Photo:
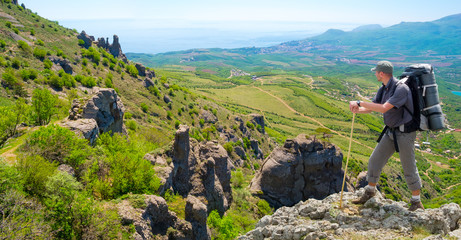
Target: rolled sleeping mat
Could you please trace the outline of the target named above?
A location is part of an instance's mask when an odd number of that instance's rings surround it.
[[[433,84],[431,85],[427,85],[423,86],[423,91],[422,95],[424,100],[425,106],[433,106],[439,104],[439,98],[437,84]]]
[[[440,105],[441,104],[438,104],[422,109],[423,116],[424,114],[427,118],[429,123],[430,129],[435,130],[441,129],[445,128],[444,121],[444,117],[442,113],[442,109]]]

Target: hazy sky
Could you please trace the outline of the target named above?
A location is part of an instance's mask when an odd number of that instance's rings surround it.
[[[89,34],[97,36],[104,35],[118,34],[122,43],[125,39],[127,51],[138,51],[134,45],[144,45],[133,41],[135,37],[149,39],[162,37],[168,43],[170,38],[178,41],[193,37],[198,43],[213,42],[204,47],[227,47],[218,45],[222,40],[212,38],[228,35],[227,39],[231,42],[244,38],[249,34],[248,38],[253,38],[256,46],[260,39],[273,36],[296,37],[301,38],[320,33],[330,28],[338,28],[344,30],[350,30],[357,26],[367,24],[380,24],[384,26],[388,26],[405,21],[432,21],[448,15],[461,13],[461,0],[391,0],[381,1],[359,0],[199,0],[164,0],[160,1],[138,0],[80,0],[76,1],[50,0],[18,0],[28,8],[45,18],[59,21],[62,25],[79,30],[86,30]],[[156,52],[177,49],[165,47],[146,52]],[[201,33],[191,33],[191,29],[201,29]],[[152,33],[160,31],[163,36],[158,36]],[[286,41],[278,38],[272,41]],[[203,36],[201,40],[197,40],[199,36]],[[187,43],[194,43],[190,39]],[[202,30],[208,28],[208,32]]]

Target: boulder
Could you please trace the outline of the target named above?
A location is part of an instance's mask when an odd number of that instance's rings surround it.
[[[136,63],[135,66],[138,71],[139,75],[139,76],[144,77],[146,76],[146,70],[145,66],[140,63]]]
[[[71,65],[71,63],[68,59],[60,58],[62,57],[53,56],[49,56],[51,57],[47,57],[55,64],[61,66],[61,67],[66,73],[71,74],[73,73],[73,69]]]
[[[57,170],[61,172],[64,172],[68,174],[73,177],[75,177],[75,171],[73,167],[69,165],[65,164],[62,164],[58,166]]]
[[[325,145],[312,139],[308,139],[303,133],[296,138],[286,140],[284,146],[276,148],[264,162],[260,170],[251,181],[250,188],[253,192],[258,194],[276,208],[284,206],[292,206],[300,201],[310,198],[322,199],[341,190],[343,177],[343,172],[341,168],[343,156],[339,149],[334,145]]]
[[[235,146],[234,148],[234,152],[242,159],[245,160],[247,159],[246,154],[246,153],[243,147],[239,146]]]
[[[359,173],[357,177],[356,184],[354,187],[357,189],[362,188],[368,185],[367,176],[367,171],[363,171]]]
[[[167,95],[165,94],[163,98],[163,99],[165,103],[169,103],[172,102],[171,98]]]
[[[92,146],[95,142],[100,133],[98,125],[95,119],[76,119],[78,120],[70,121],[65,121],[62,125],[73,131],[78,135],[88,140]]]
[[[155,85],[153,81],[151,79],[147,78],[146,77],[143,84],[145,88],[148,88]]]
[[[93,96],[87,102],[79,102],[78,100],[74,100],[67,121],[63,122],[62,124],[90,141],[92,144],[99,134],[107,132],[127,134],[126,128],[123,122],[123,117],[125,110],[124,106],[115,90],[111,89],[101,88],[102,89],[97,89]]]
[[[207,123],[215,123],[219,120],[218,119],[214,114],[209,111],[205,110],[201,110],[200,113],[200,118],[204,120],[206,124]]]

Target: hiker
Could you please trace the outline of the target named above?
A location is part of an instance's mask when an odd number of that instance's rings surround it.
[[[419,208],[424,209],[423,205],[420,198],[420,190],[422,186],[415,159],[414,146],[416,135],[416,131],[405,133],[403,129],[404,124],[412,120],[412,116],[409,111],[405,111],[404,106],[413,112],[413,107],[412,96],[410,90],[406,84],[397,84],[398,80],[393,77],[393,65],[388,61],[379,61],[375,67],[370,70],[375,72],[376,79],[383,84],[372,102],[364,102],[359,100],[350,102],[350,110],[354,113],[369,113],[373,111],[383,113],[384,122],[387,127],[383,132],[378,140],[378,143],[369,159],[367,176],[368,184],[365,188],[364,194],[359,198],[352,201],[355,204],[363,204],[375,195],[376,191],[376,185],[380,177],[380,173],[390,157],[392,156],[395,151],[399,152],[399,155],[408,187],[412,192],[409,210],[413,211]],[[395,91],[391,97],[390,90],[395,87]],[[378,101],[379,97],[382,101]]]

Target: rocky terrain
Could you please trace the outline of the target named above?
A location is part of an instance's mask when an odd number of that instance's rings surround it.
[[[461,207],[454,203],[447,204],[436,209],[418,210],[414,212],[409,212],[405,202],[397,202],[384,198],[379,194],[362,205],[354,205],[349,202],[364,193],[363,187],[360,191],[343,193],[343,208],[339,209],[340,194],[333,194],[322,200],[310,199],[298,203],[292,207],[280,207],[273,215],[263,217],[257,224],[255,229],[237,239],[242,240],[276,239],[293,240],[302,239],[306,240],[315,239],[432,239],[461,239]]]

